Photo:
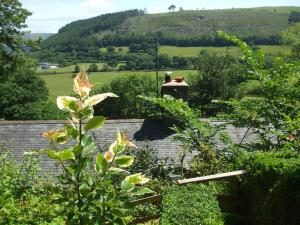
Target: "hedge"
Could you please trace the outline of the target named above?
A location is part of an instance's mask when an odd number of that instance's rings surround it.
[[[197,185],[191,184],[186,186],[173,186],[169,188],[166,192],[163,197],[163,208],[161,220],[161,225],[184,225],[182,224],[191,225],[222,225],[224,224],[221,212],[216,198],[213,192],[213,190],[205,185]]]
[[[253,152],[239,159],[239,164],[248,171],[248,175],[243,180],[241,188],[241,200],[242,210],[245,220],[245,225],[293,225],[300,224],[300,158],[299,154],[295,152],[289,152]]]

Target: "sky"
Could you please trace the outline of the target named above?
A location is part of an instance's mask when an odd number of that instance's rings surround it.
[[[177,11],[181,6],[184,10],[193,9],[210,9],[239,8],[243,8],[265,6],[300,6],[300,0],[222,0],[20,0],[24,7],[33,13],[27,20],[26,23],[28,26],[27,30],[29,30],[33,33],[56,33],[60,28],[66,24],[76,20],[93,17],[101,14],[121,11],[131,9],[145,9],[149,13],[167,12],[170,5],[175,4]]]

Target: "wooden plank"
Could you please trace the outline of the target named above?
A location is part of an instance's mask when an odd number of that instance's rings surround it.
[[[160,203],[161,201],[161,195],[153,195],[155,196],[146,197],[141,199],[135,200],[130,202],[133,206],[142,204],[147,203]]]
[[[210,181],[216,180],[220,180],[232,177],[241,175],[246,174],[246,171],[244,170],[237,170],[239,171],[234,171],[230,172],[217,174],[205,176],[192,178],[188,179],[177,180],[177,183],[180,185],[191,183],[198,183]]]

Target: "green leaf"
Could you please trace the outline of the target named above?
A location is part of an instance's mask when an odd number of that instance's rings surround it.
[[[84,148],[80,145],[75,145],[73,148],[73,152],[76,156],[81,154],[83,149]]]
[[[105,121],[105,117],[101,116],[97,116],[92,118],[86,123],[86,124],[84,128],[85,131],[102,127]]]
[[[68,96],[58,96],[57,99],[57,104],[58,108],[64,111],[73,112],[77,111],[77,104],[76,102],[80,101],[77,98]]]
[[[85,147],[89,145],[93,142],[92,137],[89,135],[83,135],[81,143],[82,146]]]
[[[67,130],[68,135],[74,139],[76,139],[79,135],[79,134],[78,130],[71,125],[65,125],[65,129]]]
[[[100,152],[97,156],[96,161],[96,170],[97,172],[101,172],[107,168],[108,164],[106,160],[102,154]]]
[[[123,169],[115,167],[110,167],[108,171],[111,175],[112,174],[124,173],[131,174],[129,172]]]
[[[83,148],[82,155],[82,157],[87,157],[92,155],[95,151],[96,149],[97,151],[97,145],[93,142]]]
[[[135,186],[134,183],[126,181],[127,180],[123,180],[121,183],[121,189],[124,191],[129,192],[133,190],[134,190]]]
[[[61,151],[57,153],[57,155],[62,161],[69,160],[75,160],[75,156],[72,150],[73,149],[66,149],[68,150]]]
[[[123,167],[123,168],[131,166],[134,161],[134,157],[130,156],[126,156],[122,155],[123,156],[116,157],[115,160],[116,165],[120,166],[118,167]]]
[[[138,196],[152,193],[154,192],[150,189],[146,187],[135,187],[130,193],[133,195]]]
[[[47,154],[49,158],[56,160],[60,160],[62,161],[69,160],[73,159],[74,161],[75,157],[74,154],[72,150],[73,149],[65,149],[67,150],[56,152],[58,151],[50,150],[43,150],[37,151],[34,153],[39,154]]]
[[[130,175],[125,178],[124,181],[135,184],[143,184],[147,183],[150,179],[146,178],[145,176],[140,173],[138,173],[136,174]]]

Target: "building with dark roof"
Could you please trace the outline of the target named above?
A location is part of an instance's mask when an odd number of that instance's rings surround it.
[[[107,120],[105,124],[102,128],[95,130],[91,132],[92,137],[97,145],[99,151],[106,151],[108,147],[115,139],[115,133],[119,128],[121,132],[125,131],[128,138],[136,144],[138,148],[142,148],[148,145],[157,152],[159,158],[164,158],[168,157],[179,163],[180,149],[181,148],[180,143],[172,141],[173,130],[172,132],[163,121],[150,121],[139,119],[127,119],[125,120]],[[49,141],[40,134],[45,131],[62,128],[67,121],[0,121],[0,146],[4,146],[15,156],[17,161],[22,161],[25,152],[42,149],[49,148],[51,147]],[[239,143],[247,130],[246,128],[236,128],[232,126],[227,126],[226,130],[234,142]],[[46,157],[42,156],[40,160],[41,165],[44,171],[55,171],[56,169],[54,162]],[[250,134],[245,137],[245,142],[253,141],[253,135]],[[186,165],[191,158],[191,156],[187,156]],[[211,122],[216,124],[221,122]],[[68,145],[72,145],[72,143],[68,143]]]

